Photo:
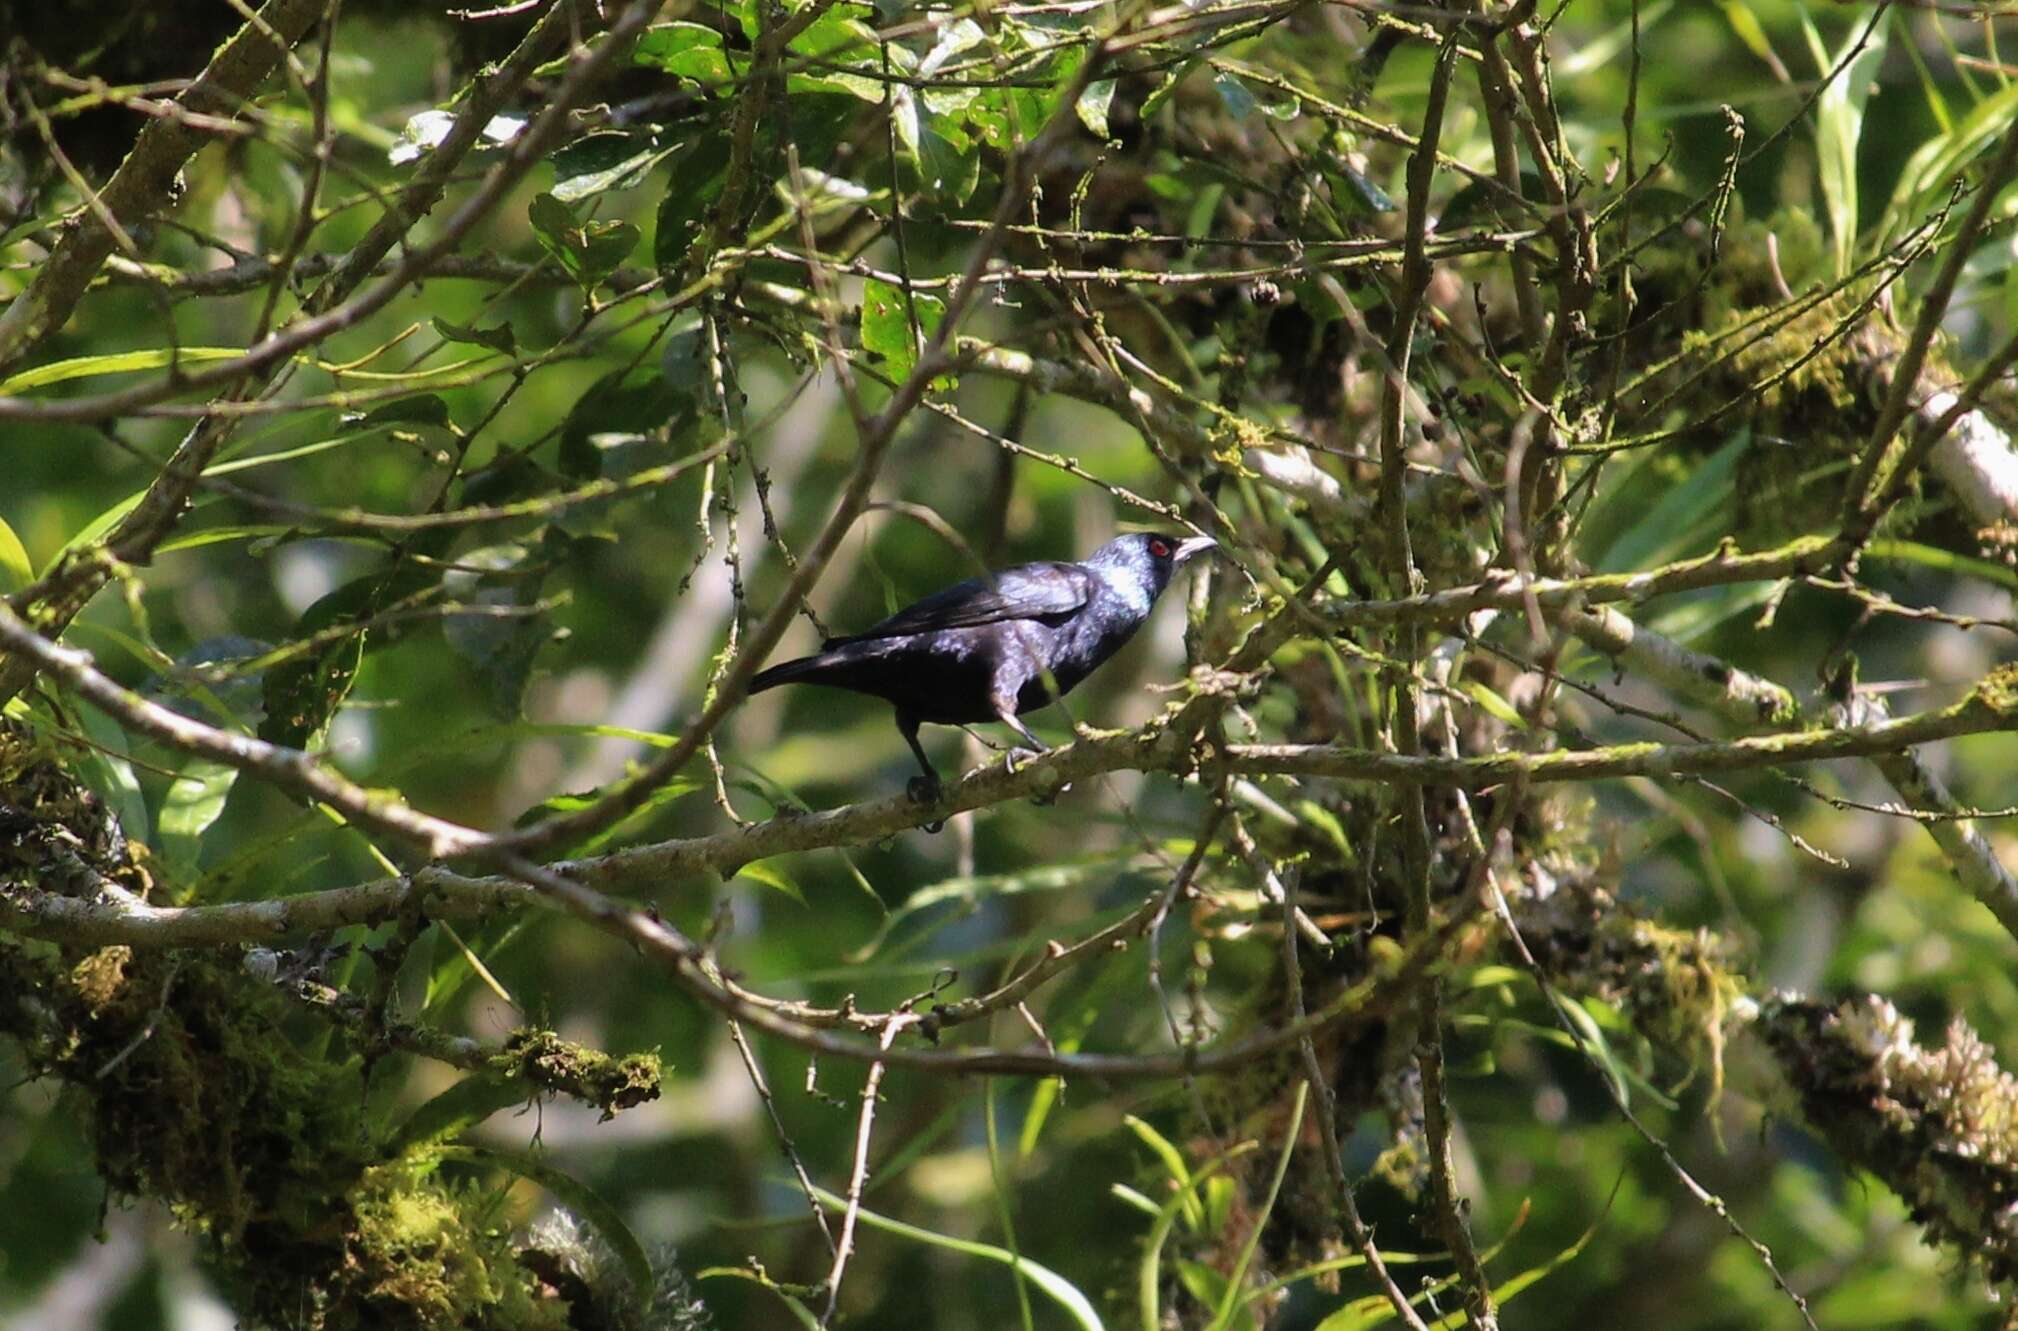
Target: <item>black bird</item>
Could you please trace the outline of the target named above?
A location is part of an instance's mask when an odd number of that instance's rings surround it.
[[[1141,533],[1120,536],[1078,563],[1046,561],[1018,566],[956,584],[909,606],[860,634],[828,639],[820,653],[768,668],[752,679],[751,694],[787,683],[817,683],[882,698],[896,706],[896,724],[924,771],[907,788],[917,802],[936,802],[942,782],[917,738],[921,722],[956,725],[1000,720],[1041,753],[1049,748],[1017,718],[1062,697],[1125,644],[1145,620],[1180,565],[1215,544],[1210,538]]]

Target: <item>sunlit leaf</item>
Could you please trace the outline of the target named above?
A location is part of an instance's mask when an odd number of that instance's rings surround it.
[[[410,118],[396,142],[388,150],[388,161],[395,166],[412,162],[442,143],[453,128],[458,115],[447,111],[432,108]],[[478,147],[495,147],[510,143],[525,129],[529,119],[522,114],[502,113],[489,118],[479,135]]]
[[[1113,79],[1101,79],[1090,82],[1075,103],[1075,110],[1082,124],[1093,134],[1104,139],[1111,135],[1108,114],[1118,82]]]
[[[633,63],[691,80],[705,87],[719,87],[730,82],[733,76],[720,31],[691,21],[652,25],[639,39],[633,51]]]
[[[768,862],[752,862],[739,868],[736,876],[746,878],[784,894],[801,906],[807,905],[802,889],[780,870]]]
[[[232,359],[244,354],[244,348],[211,346],[155,347],[154,348],[61,360],[22,371],[0,382],[0,396],[8,396],[81,377],[194,365]]]
[[[943,300],[928,293],[911,293],[907,302],[906,292],[875,278],[864,283],[861,336],[863,348],[886,367],[887,374],[902,382],[916,365],[922,339],[929,339],[938,327],[946,309]],[[914,337],[912,320],[915,316],[917,329]]]
[[[28,585],[33,579],[33,568],[26,551],[12,527],[0,517],[0,595],[5,595]]]

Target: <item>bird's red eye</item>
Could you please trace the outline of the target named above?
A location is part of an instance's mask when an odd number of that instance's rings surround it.
[[[1167,542],[1159,538],[1152,538],[1148,546],[1150,553],[1156,558],[1168,558],[1171,553],[1171,547]]]

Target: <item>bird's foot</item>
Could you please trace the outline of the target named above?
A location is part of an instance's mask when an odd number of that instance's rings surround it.
[[[936,805],[944,796],[944,785],[937,780],[920,775],[912,777],[907,785],[907,795],[915,803],[923,805]],[[945,823],[943,819],[921,824],[922,830],[929,834],[935,834],[943,830]]]

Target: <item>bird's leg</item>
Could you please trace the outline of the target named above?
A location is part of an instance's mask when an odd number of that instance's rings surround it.
[[[943,783],[924,750],[919,739],[920,719],[907,711],[899,710],[896,716],[897,726],[920,764],[924,775],[911,779],[907,786],[907,794],[913,802],[921,804],[936,804],[944,795]],[[923,829],[928,833],[936,833],[944,828],[943,820],[923,824]]]
[[[1016,769],[1016,755],[1020,752],[1029,752],[1034,755],[1050,752],[1050,747],[1030,730],[1015,713],[1012,706],[1002,705],[997,707],[999,719],[1022,737],[1028,743],[1028,750],[1011,749],[1005,760],[1005,769],[1012,774]]]
[[[1011,748],[1005,758],[1005,770],[1012,774],[1017,770],[1017,757],[1019,753],[1028,753],[1034,757],[1051,751],[1051,747],[1034,734],[1016,715],[1012,705],[999,705],[998,710],[999,719],[1022,737],[1030,745],[1028,749]],[[1033,796],[1033,802],[1041,806],[1053,803],[1057,794],[1067,787],[1060,787],[1059,791]]]

